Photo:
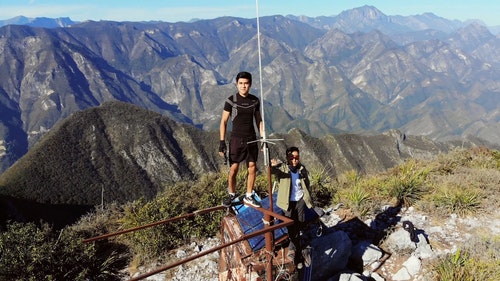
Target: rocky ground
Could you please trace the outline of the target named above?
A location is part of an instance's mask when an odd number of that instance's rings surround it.
[[[396,228],[381,245],[390,255],[381,265],[376,271],[386,280],[432,280],[432,276],[429,271],[430,265],[435,259],[450,253],[455,253],[458,249],[462,249],[469,244],[476,242],[482,238],[496,236],[500,236],[500,215],[497,213],[481,214],[475,217],[460,217],[455,214],[443,217],[429,217],[428,215],[417,212],[412,207],[401,213],[401,222],[407,221],[411,221],[415,227],[417,235],[420,241],[414,246],[406,240],[408,236],[404,234],[402,224],[398,224]]]
[[[473,217],[461,217],[454,214],[446,216],[429,216],[412,208],[395,209],[388,206],[382,213],[373,218],[362,221],[350,215],[349,211],[341,208],[327,213],[321,218],[323,226],[323,240],[313,237],[318,233],[317,228],[319,224],[313,224],[307,234],[312,239],[318,239],[319,243],[312,243],[314,251],[313,260],[313,270],[316,274],[315,280],[376,280],[396,281],[403,280],[412,281],[416,280],[429,281],[433,279],[430,271],[431,263],[437,258],[448,253],[453,253],[464,246],[482,237],[500,236],[500,214],[494,210],[478,214]],[[214,252],[188,263],[166,271],[150,276],[144,279],[157,281],[170,280],[182,281],[195,280],[218,280],[218,252]],[[326,247],[324,241],[332,241],[329,247],[340,248],[349,244],[349,256],[341,256],[335,257],[342,261],[349,262],[341,272],[327,278],[326,263],[339,263],[332,259],[326,260],[322,253]],[[181,259],[208,249],[218,246],[220,242],[216,236],[199,242],[194,242],[171,253],[173,260]],[[165,264],[156,264],[146,268],[142,268],[134,276],[139,276]],[[346,234],[350,242],[346,243],[345,239],[336,246],[334,241],[339,234]],[[169,264],[171,260],[164,263]]]

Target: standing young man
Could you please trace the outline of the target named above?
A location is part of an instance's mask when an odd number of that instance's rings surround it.
[[[230,116],[232,121],[232,129],[229,142],[229,158],[230,170],[228,178],[228,184],[229,198],[223,202],[227,207],[236,197],[236,180],[240,163],[246,161],[248,171],[246,195],[243,201],[248,204],[258,207],[262,205],[258,202],[253,195],[253,188],[256,176],[256,166],[259,150],[259,146],[257,142],[251,142],[257,140],[257,137],[254,123],[258,126],[259,132],[262,136],[263,125],[260,112],[260,102],[257,97],[249,93],[252,82],[252,77],[250,73],[246,72],[239,72],[236,77],[236,84],[238,92],[228,97],[224,105],[220,125],[220,134],[219,155],[223,157],[227,149],[225,141],[227,126]]]

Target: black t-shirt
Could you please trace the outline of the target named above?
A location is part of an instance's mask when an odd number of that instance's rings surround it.
[[[255,95],[249,94],[245,97],[243,97],[239,94],[229,96],[225,103],[224,107],[224,111],[229,111],[231,116],[232,122],[232,130],[231,135],[242,137],[255,137],[256,135],[254,124],[254,116],[257,127],[261,121],[260,108],[260,104],[259,100]],[[236,96],[236,107],[233,108],[233,96]]]

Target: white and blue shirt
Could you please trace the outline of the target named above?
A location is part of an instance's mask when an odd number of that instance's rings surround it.
[[[300,178],[300,172],[298,169],[296,172],[290,171],[291,179],[291,188],[290,201],[298,201],[302,198],[304,194]]]

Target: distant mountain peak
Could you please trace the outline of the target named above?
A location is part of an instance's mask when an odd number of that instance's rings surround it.
[[[363,19],[364,20],[375,20],[386,19],[387,17],[385,14],[375,7],[374,6],[364,5],[364,6],[344,11],[343,12],[339,14],[339,18],[344,16],[349,17],[359,17]]]
[[[459,32],[470,33],[474,33],[483,35],[487,35],[488,37],[493,36],[491,32],[488,29],[488,28],[476,21],[474,21],[470,23],[463,28],[458,31]]]
[[[31,18],[20,15],[10,19],[4,20],[0,20],[0,26],[11,25],[24,25],[40,27],[49,28],[62,27],[66,27],[79,23],[74,21],[73,21],[68,17],[51,18],[45,17],[39,17]]]

